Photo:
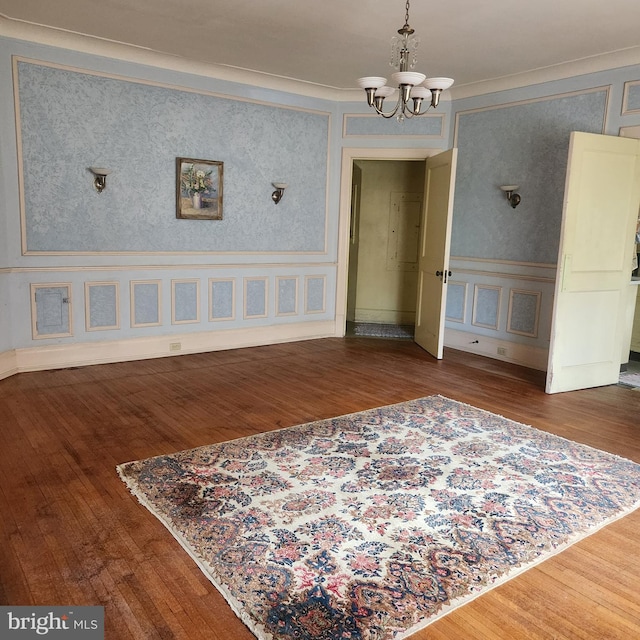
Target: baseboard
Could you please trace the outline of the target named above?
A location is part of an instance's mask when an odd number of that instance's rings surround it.
[[[391,310],[367,309],[355,309],[355,322],[362,323],[388,324],[395,325],[408,325],[415,324],[415,313]]]
[[[0,353],[0,380],[11,376],[18,372],[15,350],[12,350]]]
[[[334,320],[290,324],[285,324],[248,329],[239,329],[158,336],[115,341],[104,341],[92,343],[77,343],[65,345],[55,345],[18,349],[13,352],[13,364],[9,355],[4,368],[2,356],[7,354],[0,354],[0,376],[3,370],[9,371],[5,377],[14,373],[156,358],[265,345],[336,336],[336,326]]]
[[[445,333],[444,346],[516,364],[543,371],[547,371],[548,350],[484,336],[469,332],[446,328]]]

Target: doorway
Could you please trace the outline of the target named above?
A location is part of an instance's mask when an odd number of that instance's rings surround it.
[[[355,159],[353,163],[349,259],[347,295],[347,335],[355,335],[412,339],[416,308],[420,228],[424,191],[425,160]]]
[[[358,193],[357,181],[354,181],[354,163],[366,160],[417,161],[423,164],[430,156],[440,153],[440,149],[393,149],[343,148],[342,153],[340,202],[339,233],[337,276],[336,285],[337,289],[336,306],[336,335],[342,336],[346,335],[348,299],[354,294],[351,290],[358,283],[349,277],[350,258],[352,253],[352,244],[351,239],[354,232],[353,225],[357,225],[357,219],[352,216],[352,204]],[[414,288],[414,297],[416,292]]]

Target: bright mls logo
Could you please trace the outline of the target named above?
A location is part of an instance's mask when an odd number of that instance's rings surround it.
[[[1,614],[0,623],[0,638],[8,640],[25,640],[45,637],[49,640],[63,639],[68,640],[104,640],[104,608],[100,606],[56,607],[39,606],[35,607],[21,606],[1,606],[0,610]]]

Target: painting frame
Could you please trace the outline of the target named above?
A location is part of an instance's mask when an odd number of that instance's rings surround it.
[[[223,220],[223,162],[211,160],[176,157],[176,217],[180,219],[203,220]]]

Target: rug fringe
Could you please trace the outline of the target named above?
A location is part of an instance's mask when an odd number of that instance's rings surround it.
[[[223,597],[235,614],[259,640],[273,640],[273,636],[246,614],[240,604],[232,595],[219,579],[214,567],[196,555],[195,551],[172,524],[169,520],[162,515],[144,495],[135,488],[130,478],[124,475],[123,468],[131,463],[124,463],[115,467],[118,475],[138,502],[157,518],[165,527],[196,564],[204,575]]]

